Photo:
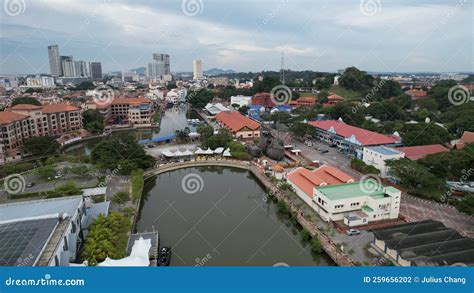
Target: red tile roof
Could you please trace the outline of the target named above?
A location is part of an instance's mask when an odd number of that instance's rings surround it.
[[[302,167],[298,168],[291,172],[288,176],[288,180],[294,184],[300,189],[308,196],[311,198],[313,197],[313,188],[326,185],[341,184],[354,182],[354,178],[350,176],[336,168],[328,165],[324,165],[312,171]]]
[[[240,131],[246,127],[252,130],[256,130],[260,128],[260,124],[236,111],[226,112],[228,111],[223,111],[216,115],[216,121],[217,121],[225,125],[230,131],[234,133]]]
[[[336,94],[331,94],[333,95],[329,95],[327,98],[330,102],[331,100],[334,101],[340,101],[344,100],[344,98]]]
[[[151,100],[147,98],[140,97],[138,98],[117,98],[113,99],[112,104],[136,104],[147,103],[151,103]]]
[[[81,109],[77,107],[69,104],[64,103],[60,103],[58,104],[53,104],[45,105],[43,108],[42,112],[45,113],[53,113],[64,112],[77,111]]]
[[[42,108],[43,107],[39,105],[25,104],[18,104],[14,106],[10,109],[15,110],[24,111],[37,110]]]
[[[464,148],[466,143],[474,143],[474,132],[464,131],[464,132],[462,136],[457,143],[456,146],[457,149],[461,149]]]
[[[346,124],[337,120],[325,120],[323,121],[312,121],[307,123],[311,125],[322,130],[327,131],[332,128],[335,130],[336,134],[343,137],[347,139],[354,135],[357,141],[359,141],[363,146],[378,145],[389,144],[393,144],[401,140],[399,137],[381,134]]]
[[[434,144],[432,145],[413,146],[409,147],[399,147],[395,148],[396,150],[401,151],[405,153],[405,157],[411,160],[417,160],[426,157],[427,155],[434,154],[442,152],[447,152],[450,150],[449,149],[439,144]]]
[[[3,111],[1,112],[0,113],[0,124],[8,124],[13,122],[22,120],[30,116],[8,111]]]

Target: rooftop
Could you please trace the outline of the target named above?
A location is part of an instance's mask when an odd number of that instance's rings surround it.
[[[311,121],[307,123],[319,129],[327,131],[334,131],[337,135],[341,136],[346,139],[349,139],[353,136],[359,142],[364,146],[377,145],[390,144],[394,144],[402,140],[398,137],[385,135],[374,132],[361,128],[349,125],[337,120],[324,120],[320,121]]]
[[[385,189],[388,189],[388,187],[386,188],[381,184],[373,180],[366,180],[366,181],[351,183],[332,185],[317,187],[316,190],[317,190],[331,200],[338,200],[356,197],[361,196],[370,196],[374,198],[381,198],[385,197]],[[392,187],[394,189],[390,191],[399,191]]]
[[[43,250],[59,223],[59,217],[51,217],[49,218],[32,219],[23,221],[10,222],[5,224],[0,224],[0,266],[31,266],[35,265]]]
[[[393,149],[381,146],[376,146],[372,147],[368,147],[369,150],[376,152],[383,155],[397,155],[401,154],[401,152]]]
[[[7,124],[22,120],[29,117],[28,116],[21,114],[9,111],[3,111],[1,112],[0,113],[0,124]]]
[[[38,105],[26,104],[18,104],[10,108],[13,110],[26,111],[42,109],[42,106]]]
[[[67,215],[72,216],[80,205],[82,201],[82,196],[69,196],[67,197],[46,199],[27,201],[9,203],[0,205],[0,221],[6,221],[24,218],[41,216],[53,214],[62,214],[66,213]]]
[[[311,198],[313,197],[313,189],[318,186],[325,184],[331,185],[332,184],[340,184],[355,180],[350,176],[343,172],[338,169],[328,165],[324,165],[312,171],[303,167],[298,168],[291,172],[288,176],[288,180],[297,186]]]
[[[52,113],[63,112],[78,111],[81,109],[77,107],[69,104],[64,103],[60,103],[58,104],[53,104],[45,105],[42,110],[43,113]]]
[[[233,132],[237,132],[243,129],[243,128],[247,128],[252,130],[256,130],[260,128],[260,124],[253,120],[243,115],[236,111],[230,112],[221,112],[216,115],[216,120],[222,123]]]
[[[426,157],[427,155],[434,154],[442,152],[447,152],[450,150],[449,149],[440,144],[435,144],[431,145],[414,146],[408,147],[398,147],[394,149],[396,150],[405,153],[405,157],[411,160],[417,160]]]

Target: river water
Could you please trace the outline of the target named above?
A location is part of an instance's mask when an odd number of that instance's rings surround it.
[[[265,191],[254,175],[244,170],[224,167],[199,167],[177,170],[162,174],[147,180],[145,187],[139,219],[136,226],[138,232],[157,230],[160,236],[161,245],[173,247],[172,265],[197,266],[222,266],[229,265],[270,266],[274,265],[307,266],[314,265],[319,266],[334,265],[326,254],[312,254],[309,244],[302,243],[299,230],[285,217],[279,214],[275,204],[270,200],[265,200]],[[183,187],[183,182],[191,183],[193,177],[195,185],[190,184]]]
[[[193,119],[198,118],[194,112],[189,111],[187,106],[183,105],[166,109],[161,120],[160,127],[159,129],[134,129],[118,131],[114,131],[110,136],[120,135],[124,133],[134,134],[137,140],[141,140],[170,135],[174,134],[176,130],[181,130],[188,126],[193,131],[195,131],[195,126],[188,124],[187,119]],[[65,153],[77,155],[84,154],[90,154],[94,147],[99,143],[102,138],[98,138],[96,139],[91,139],[71,145],[64,150]]]

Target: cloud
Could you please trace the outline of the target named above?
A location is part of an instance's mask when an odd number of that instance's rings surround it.
[[[366,70],[384,70],[388,67],[403,71],[470,70],[472,54],[472,8],[472,2],[468,1],[460,7],[457,1],[423,1],[413,5],[411,1],[381,1],[381,9],[371,17],[361,13],[359,2],[323,1],[219,1],[205,0],[202,13],[191,17],[181,12],[181,1],[160,1],[84,0],[80,1],[64,0],[29,1],[25,13],[16,17],[1,17],[0,22],[2,30],[0,47],[2,71],[24,73],[47,68],[47,44],[58,44],[62,54],[73,55],[77,59],[102,61],[105,71],[144,66],[154,52],[170,53],[173,71],[191,71],[193,59],[203,59],[204,68],[223,66],[241,71],[259,71],[263,69],[279,70],[281,50],[285,52],[286,67],[295,70],[307,69],[327,71],[333,71],[341,67],[356,65]],[[462,51],[452,55],[453,47]],[[425,62],[414,62],[421,57],[425,58]],[[449,55],[450,64],[443,63]]]

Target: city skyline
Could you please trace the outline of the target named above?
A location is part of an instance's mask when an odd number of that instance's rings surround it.
[[[83,1],[79,3],[68,1],[26,2],[24,9],[20,14],[11,15],[6,11],[1,19],[2,35],[1,52],[1,73],[24,74],[49,73],[48,53],[44,49],[49,45],[58,43],[62,54],[78,56],[85,60],[97,60],[102,62],[104,72],[129,70],[147,65],[153,52],[166,52],[173,60],[172,72],[192,72],[192,60],[205,60],[204,70],[212,68],[232,69],[241,72],[269,70],[279,70],[281,51],[285,51],[285,68],[293,70],[333,71],[353,65],[367,71],[392,72],[469,72],[473,71],[470,14],[471,1],[418,1],[415,5],[409,1],[356,1],[352,3],[328,2],[314,3],[306,1],[290,2],[282,0],[250,4],[245,2],[189,1],[165,1],[158,4],[147,1],[136,1],[129,3],[122,1]]]

